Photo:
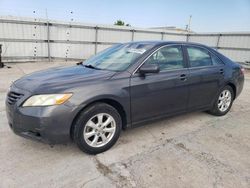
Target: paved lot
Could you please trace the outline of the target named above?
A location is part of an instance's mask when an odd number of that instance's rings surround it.
[[[68,62],[62,63],[33,63],[11,64],[11,69],[0,69],[0,184],[0,188],[19,187],[31,188],[48,187],[143,187],[225,187],[250,187],[250,73],[246,74],[245,86],[242,94],[235,102],[230,113],[223,117],[215,117],[202,112],[196,112],[163,120],[123,132],[117,144],[107,152],[94,156],[90,156],[80,151],[74,144],[62,145],[57,145],[52,148],[47,145],[22,138],[15,135],[9,130],[5,114],[4,102],[7,89],[11,82],[23,75],[34,71],[60,65],[71,64]]]

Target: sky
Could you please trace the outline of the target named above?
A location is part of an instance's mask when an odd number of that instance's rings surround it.
[[[0,16],[7,15],[29,17],[37,17],[46,18],[46,10],[49,19],[69,21],[72,20],[78,22],[97,24],[113,24],[116,20],[120,19],[132,26],[146,28],[154,27],[175,26],[179,28],[184,28],[188,23],[190,14],[192,16],[191,25],[191,30],[198,32],[222,32],[245,31],[250,31],[250,0],[122,0],[42,0],[0,0]]]

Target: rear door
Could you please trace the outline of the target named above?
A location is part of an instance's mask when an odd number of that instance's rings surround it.
[[[211,106],[213,101],[216,96],[221,84],[224,80],[224,65],[222,61],[217,57],[209,52],[206,48],[195,46],[190,46],[186,45],[185,50],[189,64],[189,78],[188,82],[189,88],[189,96],[188,109],[192,110],[193,109],[201,108]]]
[[[147,74],[143,76],[138,72],[132,75],[131,80],[131,108],[132,122],[140,122],[145,120],[149,118],[154,118],[168,114],[179,112],[186,111],[187,107],[188,97],[188,90],[187,86],[188,70],[185,62],[183,56],[183,48],[179,45],[172,45],[168,46],[162,47],[152,54],[144,63],[147,64],[158,64],[160,68],[160,72]]]

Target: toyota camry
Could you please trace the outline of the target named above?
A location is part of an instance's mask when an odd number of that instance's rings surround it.
[[[205,111],[218,117],[228,113],[234,101],[242,91],[244,80],[244,69],[239,65],[212,48],[200,44],[181,42],[153,41],[145,41],[143,42],[133,42],[115,45],[101,52],[87,60],[72,66],[54,68],[37,72],[23,77],[17,80],[11,85],[6,98],[6,110],[10,128],[18,135],[50,144],[65,143],[72,141],[76,143],[81,150],[90,154],[95,154],[106,151],[116,143],[122,130],[150,121],[192,111]]]

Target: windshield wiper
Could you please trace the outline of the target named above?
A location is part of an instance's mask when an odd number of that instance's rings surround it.
[[[88,68],[99,70],[101,70],[101,69],[94,66],[90,64],[86,64],[85,66],[84,64],[82,65]]]
[[[76,65],[82,65],[84,63],[82,62],[77,62]]]

